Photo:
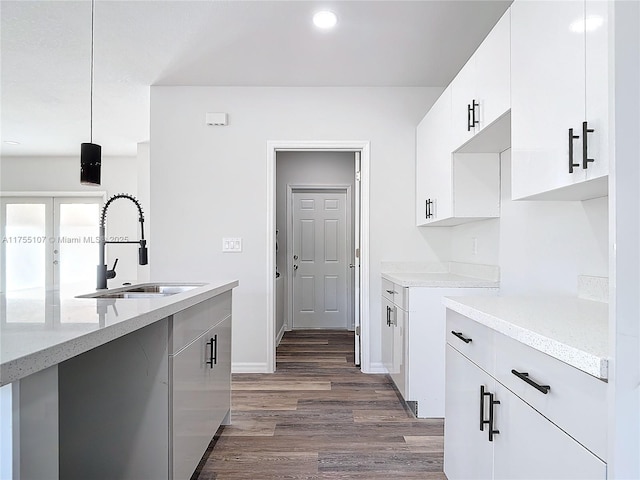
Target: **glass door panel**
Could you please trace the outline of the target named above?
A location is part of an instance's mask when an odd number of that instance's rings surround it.
[[[60,287],[60,293],[62,297],[68,297],[86,293],[95,288],[96,278],[96,267],[98,263],[98,244],[100,199],[56,199],[55,204],[57,215],[56,249],[54,251],[54,266],[57,283]]]
[[[52,248],[49,235],[53,223],[52,212],[52,198],[41,199],[2,200],[2,268],[1,281],[6,300],[5,316],[7,323],[16,322],[23,322],[27,319],[45,319],[46,291],[54,286],[50,257]]]

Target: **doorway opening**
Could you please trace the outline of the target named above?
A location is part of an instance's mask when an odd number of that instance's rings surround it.
[[[276,371],[276,347],[285,331],[307,329],[340,329],[354,331],[355,362],[365,372],[369,371],[368,325],[368,274],[369,142],[268,142],[267,157],[268,179],[268,300],[268,371]]]

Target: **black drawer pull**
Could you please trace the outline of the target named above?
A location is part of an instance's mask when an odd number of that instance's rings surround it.
[[[529,378],[529,374],[525,372],[519,372],[512,368],[511,373],[513,374],[528,384],[532,386],[544,394],[546,394],[551,390],[550,386],[546,385],[540,385]]]
[[[396,292],[392,290],[386,290],[387,293],[391,295],[393,295],[397,293],[398,292]]]
[[[464,342],[468,344],[468,343],[472,342],[472,339],[463,336],[462,332],[459,332],[451,331],[452,334]]]

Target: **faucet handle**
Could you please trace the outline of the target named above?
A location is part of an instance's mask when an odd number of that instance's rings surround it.
[[[107,270],[106,274],[106,278],[109,279],[111,279],[115,278],[116,274],[116,273],[115,269],[119,259],[117,257],[114,262],[114,264],[111,270]]]

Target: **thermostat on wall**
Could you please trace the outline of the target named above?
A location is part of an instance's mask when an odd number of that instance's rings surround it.
[[[206,113],[206,124],[212,126],[224,126],[228,125],[228,115],[225,113]]]

